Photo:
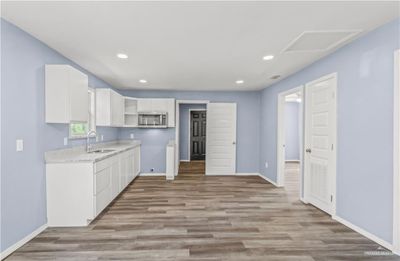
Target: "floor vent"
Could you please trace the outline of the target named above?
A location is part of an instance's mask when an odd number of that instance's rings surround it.
[[[284,50],[284,52],[316,52],[327,51],[354,37],[362,31],[356,31],[306,31],[302,33],[289,44]]]

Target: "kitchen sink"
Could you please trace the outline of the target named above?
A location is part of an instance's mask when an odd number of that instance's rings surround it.
[[[108,153],[116,151],[112,149],[95,149],[97,150],[93,150],[86,153]]]

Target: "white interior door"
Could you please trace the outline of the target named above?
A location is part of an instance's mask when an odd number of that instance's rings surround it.
[[[232,175],[236,173],[236,103],[209,103],[207,107],[206,139],[206,175]]]
[[[305,103],[306,107],[305,120],[305,152],[304,156],[305,164],[305,193],[306,201],[326,212],[333,215],[335,211],[335,196],[336,168],[336,159],[335,155],[336,145],[336,93],[336,74],[325,76],[306,85],[306,96]]]

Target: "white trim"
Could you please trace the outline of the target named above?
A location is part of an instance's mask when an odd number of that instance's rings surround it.
[[[300,201],[304,203],[304,204],[308,204],[310,203],[303,198],[305,197],[300,197]]]
[[[258,176],[261,174],[257,173],[236,173],[237,176]]]
[[[287,45],[281,52],[282,53],[306,53],[321,52],[328,51],[335,47],[336,47],[350,39],[355,36],[359,34],[363,31],[362,29],[356,30],[351,30],[346,29],[342,30],[310,30],[304,31]],[[298,50],[289,50],[289,48],[293,46],[302,36],[308,33],[334,33],[336,32],[345,32],[349,33],[349,35],[333,43],[327,47],[323,49]]]
[[[139,176],[166,176],[166,173],[155,173],[152,172],[148,173],[140,173]]]
[[[259,173],[258,176],[270,183],[276,187],[283,187],[278,185],[278,184],[267,177]]]
[[[393,247],[390,243],[376,236],[365,230],[342,218],[336,215],[333,215],[332,218],[333,219],[344,225],[358,233],[375,242],[391,251],[392,251]]]
[[[393,242],[393,252],[400,255],[400,164],[400,111],[400,49],[395,51],[394,56],[394,123],[393,121],[394,129],[394,134],[393,169],[394,170],[393,177]]]
[[[28,235],[26,236],[22,239],[9,247],[2,252],[1,251],[0,258],[1,260],[5,259],[8,256],[21,247],[29,241],[45,230],[48,226],[47,223],[38,228]]]
[[[190,160],[180,160],[180,162],[190,162]]]
[[[321,77],[315,80],[309,82],[305,85],[305,89],[304,96],[307,97],[307,86],[315,84],[319,82],[324,81],[331,79],[335,80],[334,81],[333,88],[333,97],[334,101],[331,109],[334,113],[334,121],[332,122],[333,126],[331,129],[332,133],[331,132],[332,138],[333,152],[330,164],[331,164],[332,169],[331,186],[330,190],[332,194],[332,201],[331,208],[328,213],[332,216],[336,216],[336,200],[337,190],[336,185],[337,173],[336,169],[337,147],[337,84],[337,74],[336,72]],[[305,150],[307,146],[308,141],[307,130],[307,113],[310,109],[310,101],[305,98],[304,107],[304,142],[303,155],[305,154]],[[308,177],[306,169],[307,168],[306,161],[306,157],[304,157],[303,163],[304,179],[304,200],[309,201],[307,197],[309,187],[307,183]]]
[[[189,128],[188,129],[188,159],[187,161],[191,162],[191,134],[190,130],[191,126],[191,112],[194,111],[204,111],[208,112],[207,111],[206,109],[189,109],[188,118],[189,118],[188,121]]]
[[[284,116],[286,100],[285,97],[288,95],[296,93],[300,93],[301,103],[299,114],[303,116],[301,118],[302,122],[301,124],[303,137],[299,140],[301,141],[300,148],[300,160],[298,160],[300,163],[300,171],[299,194],[300,192],[299,198],[303,197],[303,155],[304,133],[304,86],[300,84],[300,86],[287,90],[278,94],[277,123],[277,146],[276,150],[277,156],[277,180],[276,184],[280,187],[284,186],[285,157],[283,148],[285,144],[285,125],[284,127],[285,115]]]
[[[236,173],[220,174],[222,173],[205,173],[206,176],[236,176]]]
[[[175,113],[175,125],[176,123],[175,130],[175,142],[176,146],[175,153],[175,165],[176,163],[175,170],[175,176],[177,176],[179,171],[180,159],[180,149],[179,151],[180,145],[179,137],[180,125],[180,113],[179,115],[180,108],[179,104],[206,104],[206,109],[207,111],[207,107],[210,102],[209,100],[176,100]]]

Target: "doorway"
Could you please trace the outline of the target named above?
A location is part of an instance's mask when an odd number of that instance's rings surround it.
[[[206,121],[208,101],[186,100],[178,100],[176,108],[176,117],[177,121],[176,132],[176,139],[177,147],[176,151],[177,167],[177,174],[182,175],[186,177],[192,174],[201,175],[205,175],[205,167],[206,163],[205,159],[206,139],[206,122],[203,125],[202,119]]]
[[[289,199],[294,201],[302,199],[302,185],[303,181],[302,168],[303,157],[302,153],[303,141],[303,86],[300,86],[278,94],[278,126],[277,163],[277,168],[278,172],[277,181],[278,186],[282,186],[286,191]]]
[[[190,161],[197,160],[205,160],[206,150],[206,122],[207,114],[206,110],[196,110],[190,109],[189,112],[190,122],[189,145],[189,157]]]

